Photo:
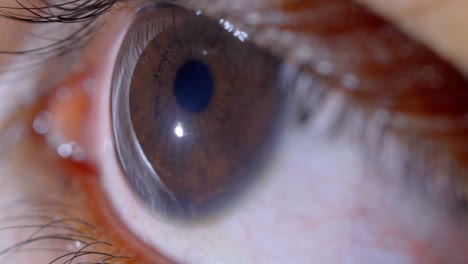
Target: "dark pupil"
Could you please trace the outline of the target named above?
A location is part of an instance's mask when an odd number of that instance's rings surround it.
[[[202,62],[197,60],[193,60],[186,63],[178,70],[174,83],[174,94],[179,105],[183,109],[187,111],[196,113],[205,110],[210,103],[213,93],[213,80],[211,72],[208,66]]]

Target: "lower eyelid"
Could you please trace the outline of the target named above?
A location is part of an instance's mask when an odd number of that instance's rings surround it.
[[[104,257],[114,260],[119,259],[120,263],[170,263],[166,259],[154,252],[139,240],[135,238],[109,209],[111,207],[103,197],[99,185],[98,178],[87,175],[88,171],[83,171],[76,168],[71,169],[52,151],[45,144],[41,139],[30,135],[27,132],[15,146],[18,150],[26,148],[26,153],[13,151],[9,153],[14,158],[19,158],[18,162],[12,162],[14,172],[9,172],[20,178],[9,187],[21,191],[13,196],[11,205],[5,209],[9,216],[0,218],[0,233],[3,239],[11,234],[13,238],[6,245],[2,244],[0,250],[0,258],[11,255],[6,263],[10,260],[16,263],[24,263],[32,258],[36,260],[49,262],[56,258],[68,259],[80,252],[89,252],[89,256],[79,257],[75,260],[95,261]],[[30,248],[41,248],[26,254],[20,252]],[[28,161],[28,169],[20,167],[19,161],[23,163]],[[35,169],[34,175],[28,174],[30,167]],[[56,253],[48,253],[48,249],[60,250]],[[62,179],[66,174],[67,180]]]
[[[46,254],[42,250],[37,251],[47,262],[62,256],[67,259],[66,254],[73,254],[80,251],[93,251],[86,260],[90,261],[103,258],[102,254],[109,258],[121,259],[119,263],[171,263],[166,259],[158,254],[134,236],[111,210],[112,206],[103,195],[100,179],[92,164],[86,164],[87,161],[72,161],[72,159],[62,158],[51,145],[46,136],[38,135],[33,125],[25,128],[22,140],[15,143],[15,150],[22,150],[26,147],[26,153],[13,151],[9,154],[21,155],[18,159],[21,163],[28,162],[28,170],[34,167],[34,175],[28,173],[22,169],[16,169],[14,176],[20,177],[19,182],[23,185],[16,187],[22,190],[19,198],[25,202],[25,207],[20,207],[10,216],[19,218],[27,225],[38,225],[38,235],[33,234],[36,230],[20,226],[14,227],[16,222],[1,221],[0,233],[6,228],[13,227],[13,231],[17,230],[21,235],[15,234],[15,239],[9,242],[8,246],[26,241],[31,233],[33,237],[44,238],[24,243],[23,248],[40,247],[45,250],[54,247],[55,239],[47,239],[46,236],[64,236],[58,240],[65,240],[57,248],[69,253]],[[25,122],[33,124],[38,112],[42,113],[45,106],[51,106],[52,114],[65,110],[68,117],[72,108],[65,108],[56,96],[57,89],[53,89],[51,93],[55,100],[50,100],[46,97],[31,106],[34,111],[26,111],[17,118],[14,124]],[[82,84],[82,78],[71,77],[74,82]],[[75,94],[78,88],[73,86],[68,83],[70,87]],[[14,163],[15,168],[23,168],[20,164]],[[54,222],[65,229],[56,228]],[[27,258],[33,257],[36,253],[30,253]],[[0,248],[0,255],[3,255],[4,248]],[[30,218],[26,215],[34,215],[38,217]],[[82,99],[78,96],[77,100],[78,104]],[[34,176],[34,180],[27,180]],[[84,111],[78,108],[73,110]],[[83,260],[80,256],[77,260]],[[31,185],[35,182],[40,183]]]

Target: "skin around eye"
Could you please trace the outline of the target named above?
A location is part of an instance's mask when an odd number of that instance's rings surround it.
[[[434,0],[422,1],[412,0],[406,1],[402,0],[398,1],[394,1],[390,5],[386,1],[378,0],[358,0],[358,1],[386,17],[398,25],[413,36],[419,39],[423,42],[459,68],[464,73],[468,73],[468,53],[465,48],[468,44],[468,38],[465,32],[464,25],[468,24],[468,19],[463,11],[467,5],[464,1],[440,1]]]
[[[233,219],[209,228],[212,235],[204,235],[202,230],[176,230],[169,225],[155,222],[134,198],[122,180],[105,179],[107,191],[122,194],[111,203],[122,205],[117,208],[120,217],[124,216],[125,224],[149,226],[152,232],[134,231],[149,244],[165,251],[175,259],[216,261],[225,258],[248,262],[253,259],[259,262],[310,262],[311,258],[320,263],[334,263],[355,260],[361,263],[463,263],[466,258],[459,253],[466,251],[463,225],[419,198],[401,190],[401,182],[378,178],[379,172],[366,167],[359,159],[352,142],[335,142],[323,141],[320,135],[311,138],[310,130],[292,131],[290,137],[286,138],[282,147],[282,155],[271,169],[271,181],[264,183],[264,191],[252,197],[253,201],[244,214],[236,214]],[[9,186],[21,192],[32,192],[41,197],[47,197],[45,193],[65,187],[58,195],[49,197],[53,201],[69,201],[78,208],[81,200],[82,209],[77,213],[84,217],[83,211],[97,211],[103,214],[91,213],[90,220],[105,231],[98,233],[102,240],[115,229],[122,230],[127,228],[112,221],[103,208],[95,208],[96,204],[111,207],[110,203],[97,203],[93,200],[102,195],[90,179],[89,184],[77,184],[72,192],[69,185],[57,186],[57,182],[63,182],[63,171],[49,169],[58,166],[52,153],[49,164],[44,162],[44,151],[28,156],[24,150],[16,157],[20,162],[7,165],[10,160],[3,156],[2,177],[8,178]],[[119,249],[125,248],[125,254],[135,258],[122,263],[157,263],[164,260],[156,255],[144,256],[145,245],[134,241],[134,237],[129,233],[118,231],[106,238]],[[102,66],[109,62],[94,54],[107,54],[114,39],[101,37],[93,42],[94,53],[88,53],[85,65]],[[106,147],[105,141],[88,138],[90,142],[82,144],[98,148],[97,155],[104,160],[113,154],[113,150]],[[36,181],[25,180],[22,184],[13,184],[13,178],[20,175],[27,179],[32,175],[23,169],[25,160],[39,160],[31,165],[37,172],[34,176]],[[89,77],[95,80],[98,87],[106,87],[111,74],[97,71]],[[18,259],[8,259],[6,263],[28,263],[39,260],[33,253]],[[111,140],[109,127],[103,125],[98,127],[103,134],[94,138]],[[111,176],[119,173],[114,163],[105,168]],[[116,21],[126,20],[121,13],[112,13],[108,16]],[[18,211],[24,214],[38,207],[32,204],[30,208],[18,207]],[[15,143],[10,137],[2,138],[2,142],[11,141],[19,152],[21,144]],[[3,236],[0,242],[8,246],[14,238]],[[72,181],[82,182],[85,178],[74,170],[76,176]],[[106,96],[102,96],[103,103],[96,106],[106,110]],[[292,183],[284,175],[295,175],[298,180]],[[275,186],[276,184],[293,186],[285,191]],[[71,86],[82,86],[82,83],[64,82]],[[4,198],[8,192],[1,192],[1,201],[10,201]],[[272,235],[283,238],[279,241],[270,239]],[[30,124],[34,120],[19,116]],[[272,203],[278,196],[282,198],[280,202]],[[323,180],[322,185],[315,184],[318,179]],[[44,261],[50,260],[51,256],[46,254]],[[98,118],[107,119],[105,113]],[[97,191],[98,196],[92,194],[93,189]],[[226,230],[233,230],[233,234],[226,233]],[[38,149],[48,148],[42,144]],[[68,207],[63,214],[71,212]],[[247,245],[248,241],[258,247]],[[45,181],[52,174],[51,181]],[[416,221],[419,228],[413,227]],[[83,197],[76,194],[85,193]],[[26,141],[31,144],[36,141]]]

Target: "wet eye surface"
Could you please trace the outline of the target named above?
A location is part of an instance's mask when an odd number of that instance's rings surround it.
[[[268,162],[269,154],[280,123],[286,100],[286,94],[281,86],[281,61],[266,52],[245,41],[246,36],[242,36],[223,24],[176,6],[165,5],[155,7],[150,16],[145,14],[135,21],[129,34],[146,30],[151,27],[148,35],[132,35],[127,38],[133,42],[121,49],[121,57],[127,60],[125,66],[128,72],[124,74],[115,73],[118,79],[113,91],[114,131],[119,157],[125,172],[125,176],[139,196],[158,213],[184,217],[199,217],[227,206],[230,200],[241,194],[258,176],[264,162]],[[152,23],[157,20],[159,24],[155,27]]]

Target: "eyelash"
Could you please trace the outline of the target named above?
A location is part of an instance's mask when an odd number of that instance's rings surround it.
[[[24,233],[21,238],[0,251],[0,258],[7,259],[13,254],[17,255],[28,254],[35,252],[54,252],[55,259],[49,259],[50,263],[69,263],[87,259],[99,259],[99,262],[112,263],[119,261],[131,262],[131,258],[114,245],[106,241],[110,241],[100,228],[87,221],[87,208],[82,208],[75,204],[64,204],[46,200],[38,200],[34,197],[25,196],[25,200],[9,203],[8,207],[13,206],[14,210],[8,218],[1,219],[2,223],[0,231],[3,235]],[[38,48],[22,50],[0,50],[0,55],[11,56],[28,56],[27,68],[17,67],[13,69],[7,69],[12,72],[29,70],[63,57],[80,50],[86,46],[103,26],[97,19],[111,9],[117,1],[113,0],[101,0],[93,1],[72,0],[53,6],[44,1],[43,7],[21,5],[20,1],[15,2],[22,7],[0,7],[0,17],[32,24],[56,24],[79,25],[79,27],[63,38],[55,39],[49,39],[50,43]],[[54,245],[55,241],[59,242],[55,245],[71,244],[61,252]],[[41,36],[32,36],[41,39],[46,39]],[[95,219],[92,214],[89,219]],[[20,12],[28,12],[21,15]]]
[[[12,245],[0,251],[0,257],[7,258],[9,254],[15,253],[17,254],[38,251],[57,251],[58,256],[49,263],[71,263],[74,261],[80,261],[82,257],[87,257],[100,258],[102,262],[109,263],[124,259],[130,259],[130,257],[123,255],[116,250],[113,245],[105,241],[96,238],[96,227],[83,219],[83,215],[79,217],[75,215],[82,215],[82,210],[72,205],[46,201],[16,201],[15,207],[23,208],[28,214],[11,215],[7,218],[2,220],[3,223],[9,223],[13,221],[14,225],[1,227],[0,232],[13,231],[24,232],[28,234],[27,238]],[[57,241],[60,243],[68,243],[70,246],[65,253],[61,253],[60,250],[53,247],[41,247],[40,245],[52,243],[50,242]],[[63,218],[50,217],[57,214],[63,215]]]
[[[92,20],[109,10],[116,2],[115,0],[99,0],[93,1],[72,0],[59,4],[50,4],[45,1],[44,0],[45,6],[39,7],[31,4],[31,6],[27,6],[18,1],[17,4],[22,7],[0,7],[0,15],[6,18],[31,23],[54,23],[58,22],[63,23],[74,23]],[[26,11],[31,15],[21,15],[14,12],[14,10]]]
[[[67,2],[53,5],[44,1],[45,6],[24,5],[20,0],[16,3],[22,7],[12,7],[0,6],[0,17],[21,22],[33,24],[78,24],[83,25],[62,39],[57,40],[48,45],[33,49],[10,51],[0,51],[0,54],[7,55],[19,55],[48,56],[52,58],[56,56],[60,57],[78,48],[84,47],[92,38],[95,33],[102,27],[102,24],[96,23],[96,19],[108,11],[118,1],[114,0],[98,0],[94,1],[70,0]],[[21,11],[26,12],[26,14],[20,14]]]

